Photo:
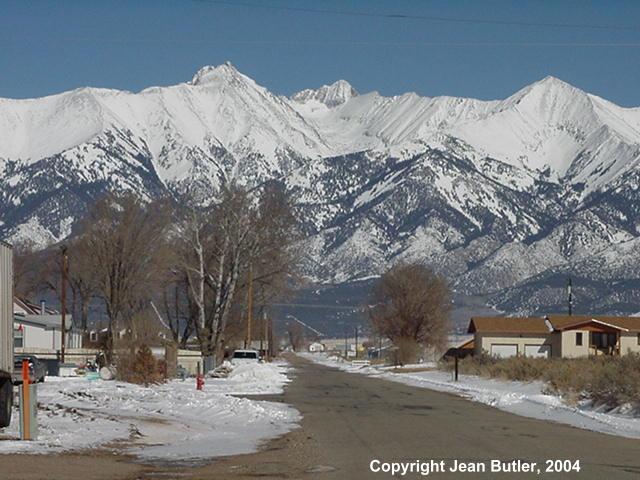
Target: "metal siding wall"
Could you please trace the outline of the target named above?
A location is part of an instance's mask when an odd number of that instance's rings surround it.
[[[11,247],[1,242],[0,243],[0,371],[11,372],[13,368],[13,253]]]

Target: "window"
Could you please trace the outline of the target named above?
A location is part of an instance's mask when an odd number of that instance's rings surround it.
[[[258,359],[258,352],[254,351],[247,351],[239,350],[234,352],[233,357],[235,359]]]
[[[578,346],[582,346],[583,344],[583,333],[581,332],[576,332],[576,345]]]
[[[14,329],[14,348],[23,348],[24,344],[24,333],[22,328],[18,328],[20,329]]]
[[[592,333],[592,342],[594,347],[599,348],[603,348],[614,347],[617,343],[617,339],[616,334],[605,333],[597,332]]]
[[[640,333],[638,333],[637,336],[637,342],[639,346],[640,344]]]

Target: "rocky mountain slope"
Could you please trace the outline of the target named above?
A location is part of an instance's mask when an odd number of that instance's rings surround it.
[[[64,238],[90,202],[107,190],[131,190],[148,199],[164,192],[197,189],[214,197],[221,184],[232,179],[253,185],[270,178],[281,178],[295,194],[308,237],[306,275],[319,282],[342,283],[375,276],[391,263],[405,259],[422,261],[443,272],[462,295],[482,295],[503,310],[535,312],[560,307],[565,277],[571,275],[584,284],[589,309],[600,311],[638,311],[640,301],[631,287],[639,281],[637,244],[640,233],[640,108],[623,108],[548,76],[503,100],[489,101],[449,97],[422,97],[413,93],[387,98],[375,92],[360,94],[344,80],[316,89],[308,89],[287,98],[273,94],[228,64],[200,69],[190,82],[168,87],[152,87],[137,93],[104,89],[84,88],[44,98],[24,100],[0,99],[0,235],[16,242],[28,240],[43,245]]]

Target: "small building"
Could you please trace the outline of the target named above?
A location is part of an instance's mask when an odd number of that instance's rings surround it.
[[[60,313],[47,307],[43,302],[39,305],[35,304],[23,299],[14,297],[14,348],[27,353],[35,349],[46,349],[55,351],[61,348],[62,317]],[[67,333],[65,346],[70,349],[82,347],[82,335],[81,331],[73,327],[71,315],[66,315],[65,329]]]
[[[320,353],[325,351],[326,349],[324,344],[319,342],[314,342],[310,344],[308,348],[309,352],[314,353]]]
[[[483,353],[498,357],[524,356],[550,358],[572,358],[602,355],[624,355],[630,353],[640,353],[640,317],[630,317],[575,315],[549,315],[545,317],[472,317],[467,331],[474,335],[474,355]]]

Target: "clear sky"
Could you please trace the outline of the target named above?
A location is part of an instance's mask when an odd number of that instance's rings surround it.
[[[523,86],[550,74],[624,106],[640,106],[640,1],[536,0],[491,1],[417,0],[249,0],[236,2],[212,0],[98,1],[18,1],[0,0],[0,97],[25,98],[45,95],[86,85],[138,91],[152,85],[169,85],[189,80],[201,66],[231,61],[238,69],[276,93],[287,95],[304,88],[315,87],[344,77],[362,92],[377,90],[386,96],[413,91],[425,96],[450,95],[489,99],[506,97]],[[548,24],[582,24],[580,28],[543,25]]]

